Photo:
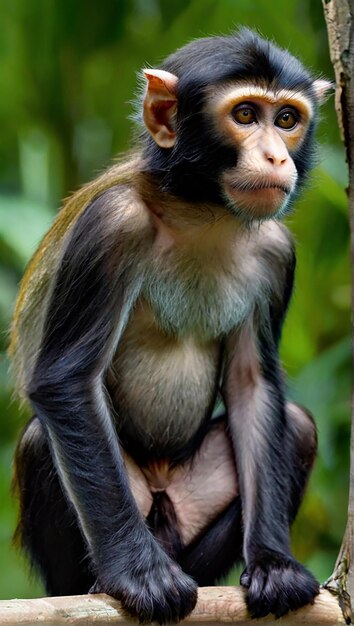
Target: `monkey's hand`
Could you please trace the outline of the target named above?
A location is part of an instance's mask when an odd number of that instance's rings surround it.
[[[122,607],[129,615],[136,618],[142,623],[158,622],[160,624],[179,621],[185,618],[194,608],[197,600],[197,586],[194,580],[184,573],[177,563],[174,563],[159,547],[150,554],[145,554],[136,562],[132,559],[130,563],[112,575],[100,575],[89,593],[106,593],[121,601]]]
[[[272,612],[278,618],[290,610],[294,610],[314,601],[315,596],[319,594],[319,585],[311,573],[303,566],[290,556],[269,550],[263,550],[258,553],[256,558],[249,564],[241,576],[240,584],[248,589],[246,602],[250,613],[253,618],[261,618]]]

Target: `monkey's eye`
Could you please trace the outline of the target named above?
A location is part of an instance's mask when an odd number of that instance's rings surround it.
[[[280,111],[276,117],[274,122],[275,126],[277,126],[283,129],[288,130],[293,129],[297,124],[299,120],[299,117],[295,109],[287,108]]]
[[[256,114],[253,108],[246,104],[242,104],[234,107],[231,113],[233,118],[237,123],[247,125],[252,124],[257,121]]]

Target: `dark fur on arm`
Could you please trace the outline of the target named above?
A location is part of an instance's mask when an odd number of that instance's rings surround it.
[[[47,431],[53,455],[66,492],[74,505],[82,528],[89,544],[98,579],[94,590],[107,592],[121,600],[130,613],[145,621],[179,620],[193,608],[196,598],[195,585],[169,558],[152,537],[139,513],[130,490],[116,435],[105,400],[102,378],[141,285],[143,277],[140,261],[152,239],[145,233],[142,238],[137,231],[133,236],[120,227],[115,212],[120,192],[113,188],[94,201],[77,221],[63,257],[48,311],[41,351],[38,358],[29,393],[35,412]]]
[[[261,304],[252,319],[236,333],[229,345],[229,359],[226,377],[226,397],[230,426],[236,454],[240,483],[244,525],[244,554],[246,569],[241,578],[241,583],[248,588],[247,602],[252,617],[262,617],[270,612],[279,617],[290,609],[295,609],[311,601],[319,590],[318,584],[310,573],[292,557],[290,547],[289,524],[293,480],[297,470],[297,452],[299,443],[289,425],[285,405],[283,376],[279,362],[277,344],[280,336],[282,324],[291,293],[294,264],[293,258],[282,271],[282,291],[279,290],[279,275],[276,289],[268,302]],[[273,267],[269,275],[277,276]]]

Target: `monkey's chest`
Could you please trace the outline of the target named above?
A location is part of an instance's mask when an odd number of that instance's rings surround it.
[[[192,337],[181,340],[165,335],[155,323],[154,315],[148,303],[142,299],[138,304],[119,345],[107,380],[112,401],[118,417],[118,426],[128,438],[138,442],[144,449],[152,451],[177,450],[186,445],[213,407],[219,375],[220,353],[220,346],[217,341],[201,342]]]
[[[238,266],[232,263],[224,264],[217,258],[213,265],[213,258],[208,259],[208,263],[198,258],[190,258],[179,260],[177,255],[171,259],[169,254],[166,258],[155,260],[152,264],[144,285],[144,297],[151,307],[158,327],[166,334],[177,337],[184,337],[192,335],[206,341],[220,338],[242,323],[250,313],[260,289],[259,276],[256,271],[252,276],[251,266],[244,262]]]
[[[217,260],[210,259],[208,267],[204,267],[200,259],[186,256],[179,258],[177,250],[172,251],[152,261],[145,279],[142,296],[135,307],[117,350],[110,375],[110,393],[119,418],[118,425],[127,437],[140,442],[148,451],[179,449],[186,445],[197,431],[204,419],[212,414],[213,407],[220,376],[222,338],[244,321],[253,308],[257,292],[257,275],[250,281],[246,265],[236,269],[231,263],[224,269]]]

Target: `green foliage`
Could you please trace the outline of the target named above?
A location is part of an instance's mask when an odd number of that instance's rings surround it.
[[[101,3],[65,0],[2,0],[0,31],[0,113],[1,121],[0,166],[0,322],[4,331],[0,336],[0,349],[4,357],[0,363],[0,496],[0,597],[26,597],[44,592],[29,580],[22,562],[10,545],[12,531],[15,525],[15,504],[9,495],[12,454],[16,435],[25,418],[12,398],[5,354],[8,328],[18,283],[25,264],[50,223],[61,198],[106,165],[111,156],[129,147],[131,124],[126,120],[132,111],[131,99],[137,90],[136,73],[147,64],[156,65],[161,58],[194,37],[228,32],[240,24],[254,27],[301,57],[315,72],[332,77],[320,1],[288,0],[285,7],[259,0],[112,0]],[[349,449],[350,382],[351,376],[349,242],[346,195],[346,169],[332,102],[324,107],[319,131],[320,147],[319,164],[305,194],[288,222],[298,241],[297,287],[284,333],[282,355],[289,377],[289,393],[315,413],[319,428],[320,454],[305,502],[293,532],[295,553],[323,579],[330,573],[345,525],[347,501]],[[237,583],[235,575],[228,582]]]

